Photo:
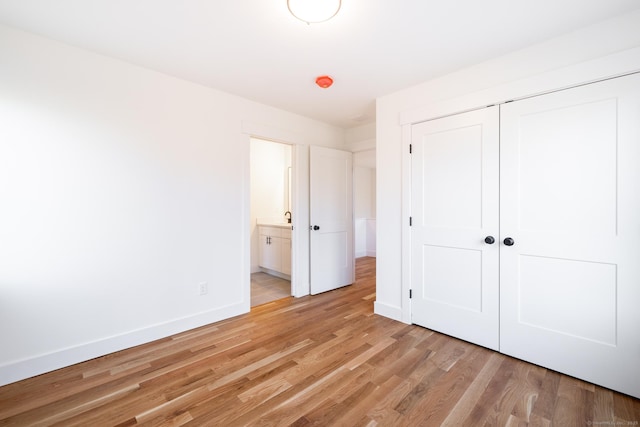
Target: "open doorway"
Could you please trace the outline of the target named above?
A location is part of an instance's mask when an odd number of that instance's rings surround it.
[[[292,266],[292,219],[294,214],[292,206],[292,149],[291,145],[251,137],[250,144],[251,226],[250,232],[251,240],[251,307],[293,295],[291,282]]]
[[[356,258],[367,257],[376,257],[376,154],[375,149],[370,149],[355,153],[353,158],[354,168],[354,192],[355,254]]]

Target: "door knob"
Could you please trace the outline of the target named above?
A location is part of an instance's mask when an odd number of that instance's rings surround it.
[[[495,238],[492,236],[487,236],[484,240],[486,244],[493,244],[495,242]]]
[[[515,242],[513,238],[508,237],[504,239],[503,243],[507,246],[513,246]]]
[[[313,228],[313,230],[318,230],[321,228],[317,225],[314,225]]]

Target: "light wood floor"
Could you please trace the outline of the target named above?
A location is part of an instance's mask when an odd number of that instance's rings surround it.
[[[261,272],[251,274],[251,307],[253,307],[291,296],[291,282],[287,280]]]
[[[119,426],[241,426],[245,425],[398,426],[593,426],[639,425],[640,401],[431,331],[373,315],[375,292],[375,260],[364,258],[357,261],[357,282],[353,285],[313,297],[289,298],[254,308],[251,313],[0,388],[0,425]]]

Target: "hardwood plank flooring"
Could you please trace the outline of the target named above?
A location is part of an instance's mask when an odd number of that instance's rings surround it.
[[[316,296],[283,299],[253,308],[250,313],[9,385],[0,388],[0,425],[6,426],[441,426],[540,426],[639,425],[640,417],[639,400],[416,326],[404,324],[372,314],[375,291],[375,258],[358,258],[356,284]]]

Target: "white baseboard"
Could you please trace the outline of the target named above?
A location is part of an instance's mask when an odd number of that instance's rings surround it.
[[[266,268],[260,267],[259,271],[268,274],[282,279],[291,281],[291,276],[277,271],[268,269]]]
[[[38,356],[14,362],[0,366],[0,386],[8,384],[28,378],[122,350],[147,343],[192,329],[248,312],[250,308],[248,304],[239,303],[228,306],[163,323],[132,331],[119,335],[102,339]]]
[[[368,257],[376,257],[376,251],[374,250],[372,251],[364,251],[356,252],[355,254],[355,258]]]
[[[402,311],[401,307],[392,306],[376,301],[374,304],[374,313],[397,321],[405,323],[402,319]]]

